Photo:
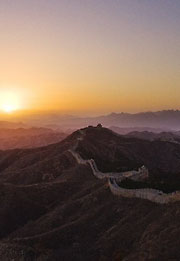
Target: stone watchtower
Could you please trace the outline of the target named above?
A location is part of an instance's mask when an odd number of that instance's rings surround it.
[[[141,174],[141,177],[145,179],[147,179],[149,176],[149,172],[147,168],[143,165],[141,168],[139,168],[138,172],[139,170],[139,174]]]

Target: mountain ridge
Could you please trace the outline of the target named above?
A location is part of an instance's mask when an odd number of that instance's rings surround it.
[[[146,159],[146,163],[153,164],[151,171],[155,170],[152,177],[156,177],[159,170],[160,177],[165,179],[169,177],[166,171],[162,173],[164,163],[168,158],[165,152],[166,149],[174,159],[174,163],[178,171],[180,162],[180,145],[165,141],[146,141],[135,138],[125,137],[100,126],[82,129],[87,133],[81,140],[82,131],[78,130],[59,143],[40,148],[5,151],[0,151],[0,198],[1,202],[0,211],[0,259],[6,261],[13,259],[17,261],[24,259],[43,261],[57,260],[107,260],[129,260],[176,260],[180,257],[179,242],[179,226],[180,214],[178,202],[161,206],[149,201],[141,199],[119,197],[112,194],[105,179],[99,180],[93,175],[91,167],[87,164],[79,164],[68,150],[73,148],[85,159],[94,159],[99,169],[106,172],[110,169],[114,171],[124,168],[138,168]],[[178,178],[179,171],[170,173],[174,180]],[[159,158],[161,154],[165,155],[167,159]],[[152,155],[156,158],[155,162],[151,162]],[[171,157],[169,162],[173,163]],[[161,163],[158,163],[158,156]]]

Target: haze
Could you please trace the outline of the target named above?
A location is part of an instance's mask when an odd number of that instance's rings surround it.
[[[180,17],[180,0],[158,0],[154,1],[126,0],[116,0],[112,1],[104,0],[69,1],[47,0],[32,1],[14,0],[0,0],[0,41],[1,45],[0,52],[0,91],[7,91],[19,101],[19,109],[28,110],[58,110],[63,112],[104,113],[114,111],[122,111],[133,112],[151,110],[158,110],[172,108],[176,109],[180,108],[179,96],[180,92],[179,84],[180,58],[180,35],[179,31]],[[12,108],[16,106],[7,102],[6,108]]]

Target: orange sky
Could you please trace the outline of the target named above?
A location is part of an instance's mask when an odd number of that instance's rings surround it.
[[[121,0],[112,2],[104,0],[80,1],[35,0],[29,1],[18,0],[10,1],[2,0],[0,4],[0,97],[0,110],[7,103],[18,104],[18,109],[37,110],[59,110],[63,112],[86,112],[98,113],[114,111],[127,111],[132,112],[148,110],[155,110],[173,108],[180,108],[179,96],[180,92],[179,84],[180,76],[180,35],[179,31],[180,17],[180,6],[179,1],[159,0],[155,1]],[[11,93],[11,98],[7,98],[7,94]]]

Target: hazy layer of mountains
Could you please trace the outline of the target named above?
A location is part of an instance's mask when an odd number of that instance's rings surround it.
[[[0,129],[13,129],[22,128],[26,128],[27,127],[24,123],[20,122],[5,121],[0,121]]]
[[[17,125],[20,128],[24,128],[32,126],[37,127],[45,127],[57,130],[57,129],[66,130],[75,130],[82,127],[90,125],[96,126],[99,122],[104,125],[102,126],[109,127],[113,126],[123,128],[147,128],[142,130],[148,130],[155,132],[161,131],[165,131],[180,130],[180,110],[165,110],[167,111],[149,112],[143,112],[134,114],[126,113],[112,113],[108,115],[104,115],[96,117],[80,117],[68,115],[63,115],[57,112],[51,113],[40,113],[30,114],[23,116],[17,116],[16,119],[17,123],[0,122],[0,128],[6,125],[6,128],[14,128],[13,126]]]
[[[121,113],[115,113],[105,116],[87,118],[82,118],[70,116],[64,116],[57,114],[37,114],[19,119],[24,121],[15,122],[5,121],[0,121],[0,149],[27,148],[39,147],[58,142],[77,129],[86,126],[96,125],[100,123],[104,126],[108,127],[115,132],[121,134],[126,135],[126,134],[140,138],[151,139],[149,140],[158,139],[168,139],[172,141],[175,140],[179,142],[180,118],[180,111],[161,111],[159,112],[148,112],[135,114]]]
[[[63,132],[59,130],[56,131],[51,129],[45,128],[34,128],[15,128],[19,126],[20,125],[13,124],[7,123],[9,124],[3,124],[4,128],[0,128],[0,150],[14,149],[17,148],[31,148],[45,146],[49,144],[57,143],[58,142],[65,138],[68,135]],[[12,128],[5,128],[5,126],[14,127]]]
[[[125,134],[129,137],[135,137],[140,139],[151,140],[149,141],[158,140],[164,141],[175,142],[180,143],[180,133],[179,131],[175,132],[163,132],[157,133],[145,131],[141,132],[136,131],[132,132],[131,132],[127,134]]]
[[[17,118],[18,121],[22,121],[30,126],[35,126],[52,128],[56,129],[60,127],[60,128],[69,129],[67,128],[75,129],[90,125],[96,125],[100,123],[107,127],[113,126],[122,127],[144,127],[160,129],[165,131],[170,130],[180,130],[180,110],[165,110],[167,111],[148,112],[144,112],[132,114],[128,113],[112,113],[108,115],[104,115],[96,117],[80,117],[68,115],[63,115],[57,112],[51,113],[46,113],[42,114],[42,113],[31,114],[21,117],[23,116]]]
[[[0,260],[30,260],[34,261],[85,260],[115,260],[119,261],[124,260],[130,261],[139,260],[180,260],[180,234],[179,230],[180,224],[180,203],[173,203],[169,205],[158,205],[149,201],[140,199],[117,197],[111,193],[106,180],[99,180],[93,174],[89,165],[80,165],[69,151],[77,144],[76,151],[85,159],[94,159],[99,169],[104,172],[111,171],[119,171],[137,168],[145,164],[150,172],[150,177],[154,182],[158,181],[170,184],[178,189],[180,188],[180,143],[163,140],[152,140],[119,135],[108,129],[91,127],[83,129],[87,134],[80,140],[80,132],[76,131],[60,142],[40,148],[0,151]]]
[[[175,142],[180,143],[180,131],[162,131],[161,129],[145,128],[127,128],[111,127],[110,129],[117,133],[121,135],[125,135],[127,137],[132,137],[140,139],[149,140],[151,141],[156,140],[167,141],[171,142]]]

